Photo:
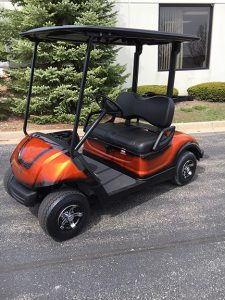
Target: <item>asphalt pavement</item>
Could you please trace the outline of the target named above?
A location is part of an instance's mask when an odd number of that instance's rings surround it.
[[[23,206],[13,200],[3,189],[3,175],[9,164],[9,157],[14,145],[0,145],[0,299],[91,299],[149,299],[225,299],[225,132],[215,134],[200,134],[196,135],[205,153],[204,159],[199,163],[195,180],[185,187],[176,187],[169,183],[160,184],[129,196],[107,204],[103,209],[97,204],[93,205],[91,221],[86,231],[78,237],[63,243],[55,242],[43,232],[38,223],[37,216],[37,207],[30,209]]]

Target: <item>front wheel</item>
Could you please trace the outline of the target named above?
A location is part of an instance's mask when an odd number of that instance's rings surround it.
[[[88,201],[85,195],[75,190],[63,190],[61,191],[53,192],[46,196],[42,202],[39,208],[38,215],[39,222],[44,231],[54,239],[61,241],[69,239],[74,237],[79,234],[86,225],[89,219],[90,209]]]
[[[197,160],[195,156],[192,152],[188,151],[182,153],[179,158],[176,167],[176,172],[172,182],[179,186],[181,186],[189,183],[193,178],[194,177],[197,165]]]

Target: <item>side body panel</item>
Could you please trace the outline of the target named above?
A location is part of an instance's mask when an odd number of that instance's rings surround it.
[[[173,164],[177,154],[182,147],[186,144],[190,143],[197,144],[196,139],[189,135],[176,131],[171,145],[168,149],[161,153],[156,154],[147,158],[142,158],[138,156],[133,155],[123,149],[113,148],[109,151],[107,149],[107,145],[99,141],[91,139],[87,140],[84,145],[84,151],[91,154],[114,163],[124,168],[133,173],[139,177],[143,177],[150,176],[172,165]]]

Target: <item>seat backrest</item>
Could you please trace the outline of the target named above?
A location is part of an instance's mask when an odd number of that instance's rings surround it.
[[[132,92],[122,92],[118,97],[116,101],[121,108],[123,113],[123,117],[128,119],[135,118],[140,118],[145,120],[151,124],[160,128],[165,128],[170,126],[172,122],[174,113],[174,103],[172,99],[166,96],[143,97],[139,95]]]

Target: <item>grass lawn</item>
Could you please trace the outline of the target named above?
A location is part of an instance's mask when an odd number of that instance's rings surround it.
[[[202,101],[191,101],[189,102],[185,102],[176,104],[175,113],[173,122],[175,123],[186,122],[195,122],[208,121],[225,120],[225,103],[214,103]]]

